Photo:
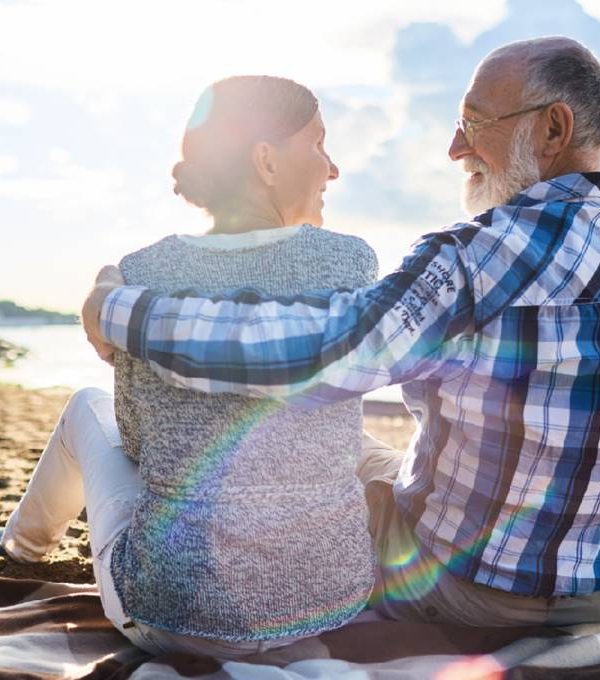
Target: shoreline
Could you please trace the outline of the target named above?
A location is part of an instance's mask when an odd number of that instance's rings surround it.
[[[18,360],[26,357],[28,353],[28,349],[26,348],[0,338],[0,361],[9,366]]]
[[[25,489],[37,462],[65,404],[73,390],[60,387],[29,389],[6,383],[0,383],[0,526],[4,527],[9,515],[16,506]],[[0,556],[0,576],[60,582],[83,583],[93,583],[94,579],[92,569],[88,527],[83,515],[72,521],[58,549],[37,564],[19,564]],[[364,426],[372,435],[401,450],[407,447],[414,428],[411,416],[403,415],[398,404],[387,402],[368,402],[365,412]]]

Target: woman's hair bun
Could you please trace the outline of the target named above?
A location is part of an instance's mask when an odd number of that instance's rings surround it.
[[[187,160],[183,160],[176,163],[172,170],[172,176],[175,181],[173,188],[175,194],[180,195],[187,201],[199,207],[203,208],[207,207],[207,201],[210,203],[211,194],[210,179],[199,164]]]

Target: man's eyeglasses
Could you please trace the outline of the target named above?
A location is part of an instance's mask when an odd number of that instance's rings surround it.
[[[478,130],[489,126],[497,122],[519,115],[540,110],[551,105],[547,103],[514,112],[497,117],[473,121],[462,117],[456,121],[456,126],[462,133],[468,145],[472,146],[474,141],[475,133]]]

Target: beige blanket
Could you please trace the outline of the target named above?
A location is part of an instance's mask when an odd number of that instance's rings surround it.
[[[194,678],[217,680],[390,680],[472,680],[482,678],[526,680],[564,678],[600,678],[600,625],[566,629],[489,629],[379,621],[357,624],[240,662],[229,662],[221,665],[215,660],[178,654],[152,658],[132,645],[114,629],[104,616],[95,586],[86,586],[0,578],[0,678],[23,679],[74,678],[122,680],[129,677],[135,680]]]

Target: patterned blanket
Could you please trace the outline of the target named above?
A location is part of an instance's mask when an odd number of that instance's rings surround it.
[[[86,586],[0,578],[0,678],[36,680],[54,678],[169,680],[201,678],[205,680],[450,680],[539,680],[600,678],[600,625],[552,629],[513,628],[489,629],[376,621],[357,624],[240,662],[219,663],[213,659],[177,654],[153,657],[137,649],[115,630],[104,616],[95,586]]]

